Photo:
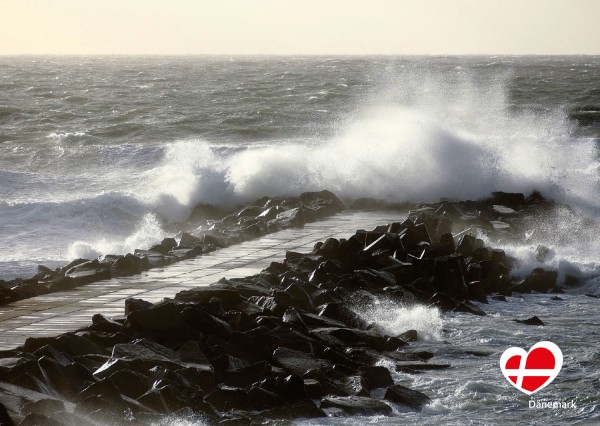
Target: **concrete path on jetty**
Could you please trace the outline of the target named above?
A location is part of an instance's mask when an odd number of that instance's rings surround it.
[[[53,336],[89,325],[94,314],[100,313],[106,316],[124,315],[124,301],[130,297],[139,298],[155,303],[165,298],[172,298],[177,292],[200,286],[205,286],[224,278],[240,278],[258,273],[274,261],[283,261],[286,251],[309,252],[317,241],[324,241],[327,237],[347,238],[358,229],[371,229],[375,226],[404,219],[400,212],[365,212],[347,211],[317,222],[306,224],[303,228],[289,229],[215,251],[209,254],[162,268],[153,269],[138,275],[96,282],[65,292],[58,292],[23,300],[0,307],[0,350],[12,349],[24,343],[27,337]]]

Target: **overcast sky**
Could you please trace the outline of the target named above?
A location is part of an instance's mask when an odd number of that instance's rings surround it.
[[[340,54],[600,54],[600,0],[269,0],[0,0],[0,54]]]

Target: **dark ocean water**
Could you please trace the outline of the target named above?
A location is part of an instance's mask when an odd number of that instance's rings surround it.
[[[399,201],[436,201],[439,197],[478,198],[496,190],[529,192],[536,188],[597,221],[600,210],[600,57],[277,57],[0,57],[0,278],[32,275],[38,263],[56,267],[73,258],[125,252],[148,246],[167,235],[162,227],[170,221],[184,221],[197,203],[238,204],[265,195],[295,195],[304,190],[330,189],[346,200],[367,196]],[[595,343],[598,339],[597,300],[572,293],[561,306],[540,295],[484,307],[491,315],[483,319],[458,314],[441,317],[437,310],[380,305],[369,310],[370,319],[399,333],[410,327],[431,331],[420,346],[449,361],[454,367],[445,375],[401,376],[397,379],[433,396],[435,401],[420,414],[406,414],[403,419],[421,423],[484,424],[534,422],[543,419],[546,424],[587,424],[599,420],[600,397],[598,389],[600,353]],[[557,342],[565,353],[564,377],[545,396],[557,400],[577,398],[578,410],[539,413],[527,409],[527,400],[508,390],[500,374],[488,377],[499,357],[475,358],[463,348],[482,348],[493,352],[512,345],[527,347],[543,338]],[[581,276],[586,292],[600,289],[600,228],[564,215],[525,242],[501,247],[519,259],[523,274],[536,265],[536,244],[543,243],[551,250],[545,266]],[[510,319],[526,314],[548,318],[553,327],[515,331]],[[330,419],[335,424],[396,424],[397,418]]]

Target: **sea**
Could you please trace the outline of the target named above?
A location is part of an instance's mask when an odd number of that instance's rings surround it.
[[[169,235],[169,224],[185,222],[196,204],[236,207],[263,196],[296,195],[304,191],[328,189],[350,204],[356,198],[371,197],[395,202],[479,199],[497,190],[527,193],[536,190],[566,206],[554,219],[530,231],[523,242],[497,243],[520,262],[515,273],[525,275],[538,265],[535,249],[542,243],[550,252],[541,266],[579,277],[581,284],[555,301],[548,295],[525,295],[483,306],[487,317],[440,313],[434,309],[391,306],[385,300],[368,310],[372,320],[401,333],[409,321],[424,337],[416,345],[431,350],[454,366],[450,370],[414,376],[398,374],[398,380],[431,395],[434,400],[422,413],[403,413],[402,421],[427,424],[480,424],[513,423],[600,424],[600,324],[598,299],[586,296],[600,294],[600,56],[311,56],[1,56],[0,61],[0,280],[34,275],[38,264],[57,268],[76,258],[93,258],[103,254],[122,254],[151,245]],[[526,350],[539,340],[552,340],[563,349],[565,363],[560,376],[537,397],[555,401],[576,400],[577,409],[528,409],[529,397],[510,387],[496,368],[502,347],[523,346]],[[369,418],[327,419],[332,424],[397,424],[399,418]],[[546,327],[517,326],[511,319],[537,315],[548,323]],[[399,322],[388,321],[392,313]]]

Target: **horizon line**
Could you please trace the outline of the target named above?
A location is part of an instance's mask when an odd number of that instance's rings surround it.
[[[98,52],[92,53],[0,53],[0,57],[33,56],[137,56],[202,56],[221,57],[225,56],[230,57],[330,57],[346,57],[350,56],[361,57],[446,57],[468,56],[472,57],[481,56],[520,57],[538,57],[561,56],[565,57],[572,56],[600,56],[600,53],[102,53]]]

